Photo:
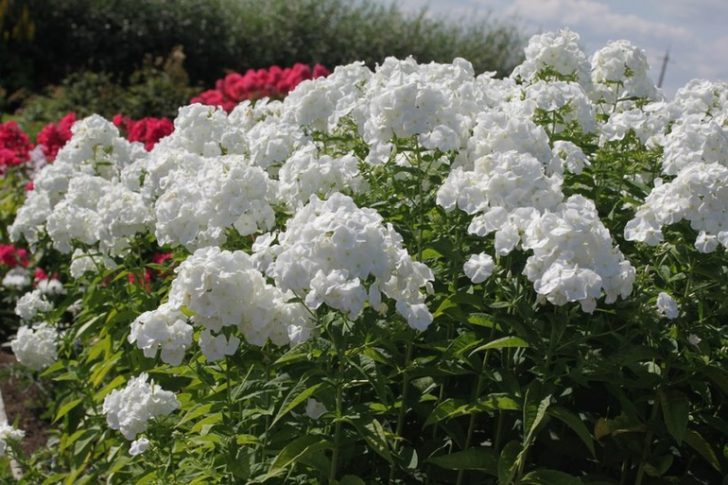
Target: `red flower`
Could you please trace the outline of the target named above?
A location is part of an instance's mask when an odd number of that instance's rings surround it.
[[[49,278],[49,275],[41,268],[36,268],[34,272],[34,284],[36,284],[41,281]]]
[[[174,125],[168,118],[157,118],[149,117],[138,120],[134,120],[120,114],[113,116],[112,122],[118,127],[126,132],[126,136],[129,141],[144,143],[145,149],[149,152],[160,139],[171,134],[174,130]]]
[[[0,263],[11,268],[21,265],[27,267],[29,263],[29,257],[26,249],[18,248],[14,245],[10,244],[0,244]]]
[[[72,135],[71,128],[76,120],[76,114],[72,112],[66,115],[57,123],[49,123],[41,130],[37,137],[37,142],[42,146],[43,152],[49,162],[52,162],[56,157],[59,150],[71,139]]]
[[[4,123],[0,123],[0,170],[6,166],[11,166],[23,164],[30,159],[29,153],[32,148],[29,138],[19,127],[15,121],[11,121]]]

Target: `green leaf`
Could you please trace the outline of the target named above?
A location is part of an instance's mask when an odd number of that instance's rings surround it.
[[[587,447],[592,455],[595,456],[595,451],[593,439],[587,427],[578,416],[565,408],[558,406],[551,406],[548,411],[549,415],[561,421],[577,434]]]
[[[497,468],[498,479],[498,483],[505,485],[510,484],[516,471],[517,459],[521,450],[521,445],[518,441],[514,440],[504,446],[499,457]]]
[[[665,423],[669,432],[680,446],[686,433],[689,417],[689,402],[686,395],[678,391],[659,391],[659,398]]]
[[[442,421],[458,415],[458,411],[462,409],[467,403],[465,400],[447,399],[439,404],[430,414],[425,422],[424,426],[428,426]]]
[[[469,448],[469,449],[445,455],[433,456],[426,461],[446,470],[479,470],[484,471],[494,476],[498,476],[498,460],[493,449],[487,448]]]
[[[476,353],[483,350],[493,349],[512,348],[526,348],[530,345],[524,340],[518,337],[514,336],[507,336],[492,341],[486,344],[475,349],[471,354]]]
[[[554,470],[543,469],[533,471],[524,476],[520,483],[538,485],[581,485],[583,482],[578,478],[563,472]]]
[[[719,472],[721,472],[721,468],[720,463],[715,453],[712,448],[698,432],[693,430],[687,430],[684,436],[684,441],[698,453],[714,468]]]
[[[318,451],[330,448],[331,446],[330,442],[321,436],[311,435],[305,435],[296,439],[283,448],[274,460],[268,473],[269,476],[273,476],[290,466],[295,464],[303,457],[308,454]]]
[[[195,418],[204,414],[208,413],[212,407],[211,403],[200,405],[192,408],[176,423],[175,427],[178,427],[187,422]]]
[[[548,395],[540,401],[538,407],[536,407],[531,404],[524,405],[524,427],[527,431],[526,435],[524,439],[524,444],[528,447],[533,440],[535,436],[536,431],[546,415],[546,412],[550,405],[551,401],[551,395]]]
[[[63,417],[80,404],[83,400],[82,398],[78,398],[70,401],[61,406],[58,411],[53,421],[56,422]]]
[[[241,434],[236,437],[236,444],[241,445],[245,445],[258,444],[261,442],[260,441],[256,436],[248,434]]]
[[[206,435],[215,424],[222,422],[223,418],[223,414],[219,412],[208,416],[199,421],[190,429],[190,433],[196,433],[198,432],[202,435]]]
[[[363,422],[359,420],[355,421],[349,421],[355,426],[361,437],[365,440],[369,447],[383,458],[389,463],[393,462],[391,454],[386,437],[384,429],[381,424],[377,419],[373,418],[369,421]]]
[[[296,407],[311,396],[323,383],[319,383],[309,387],[296,395],[295,397],[291,397],[299,387],[301,387],[305,380],[301,380],[296,386],[295,385],[286,397],[283,402],[280,409],[271,423],[269,429],[273,427],[279,420]]]

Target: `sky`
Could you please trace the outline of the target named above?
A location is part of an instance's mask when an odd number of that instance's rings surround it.
[[[695,77],[717,81],[728,81],[728,0],[475,0],[400,0],[395,3],[406,11],[418,12],[427,6],[429,15],[435,17],[445,16],[456,22],[464,18],[486,17],[513,22],[528,36],[567,27],[581,35],[582,47],[589,56],[612,40],[626,39],[644,50],[652,69],[652,80],[657,82],[663,59],[669,48],[669,60],[662,88],[668,97],[673,96],[676,90]]]

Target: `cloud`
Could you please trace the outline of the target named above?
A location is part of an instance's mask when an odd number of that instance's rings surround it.
[[[598,34],[602,37],[613,38],[617,36],[633,36],[669,39],[676,42],[689,40],[693,38],[693,34],[686,27],[652,20],[632,13],[621,13],[614,10],[606,3],[601,3],[595,0],[515,0],[507,10],[508,13],[520,16],[534,23],[558,23],[565,26],[570,26],[575,30],[592,34]]]

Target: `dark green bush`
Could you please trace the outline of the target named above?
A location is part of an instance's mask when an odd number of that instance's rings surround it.
[[[187,57],[185,64],[192,83],[209,85],[227,70],[239,70],[276,64],[287,66],[296,62],[321,63],[331,67],[361,59],[372,65],[388,55],[404,56],[412,54],[420,61],[451,61],[453,57],[460,56],[470,59],[478,70],[496,70],[502,74],[508,72],[518,60],[521,36],[514,27],[484,19],[465,23],[463,27],[447,21],[429,19],[423,12],[417,16],[406,15],[394,5],[384,6],[371,0],[350,2],[343,0],[264,1],[260,0],[4,0],[8,5],[7,26],[20,25],[23,10],[31,13],[25,20],[27,35],[21,39],[4,38],[0,47],[0,82],[10,93],[22,87],[36,88],[58,83],[72,72],[83,71],[106,72],[124,82],[140,67],[145,55],[165,56],[177,45],[182,46]]]
[[[136,119],[151,116],[175,118],[179,107],[187,104],[190,98],[200,90],[189,87],[186,73],[182,67],[183,54],[176,50],[166,61],[162,59],[148,59],[144,67],[131,75],[129,86],[123,86],[109,74],[86,71],[73,74],[64,79],[60,86],[51,88],[43,95],[36,95],[27,100],[19,114],[19,120],[23,126],[35,126],[46,123],[55,122],[67,113],[73,111],[81,118],[96,113],[110,119],[118,112]]]

